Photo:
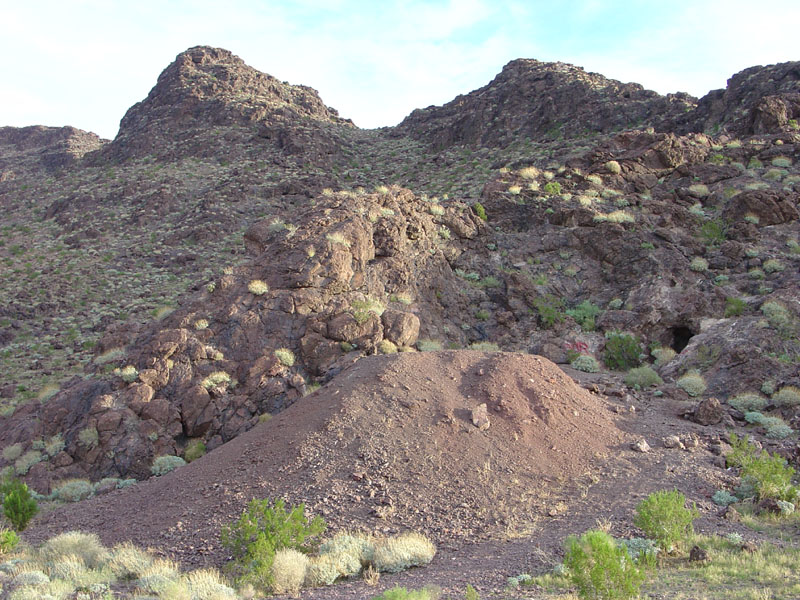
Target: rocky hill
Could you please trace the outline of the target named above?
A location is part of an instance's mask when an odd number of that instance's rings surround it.
[[[720,448],[721,426],[756,432],[765,445],[796,461],[800,404],[779,400],[799,385],[798,300],[800,153],[798,62],[750,69],[699,101],[681,93],[666,97],[564,64],[514,60],[487,86],[444,105],[416,111],[395,128],[363,132],[328,108],[311,88],[282,83],[249,67],[226,50],[198,46],[177,56],[145,100],[130,109],[111,143],[71,128],[0,129],[0,203],[5,211],[0,248],[5,283],[0,294],[0,355],[4,366],[0,464],[45,495],[69,478],[149,478],[154,459],[203,447],[223,466],[233,443],[253,444],[280,418],[337,419],[312,409],[365,369],[381,381],[383,365],[402,364],[405,375],[387,384],[414,397],[375,415],[357,408],[381,393],[381,385],[362,381],[346,392],[357,399],[338,405],[349,424],[279,439],[333,457],[339,440],[361,426],[393,440],[395,421],[425,428],[436,419],[473,433],[471,380],[449,391],[450,413],[431,411],[411,373],[436,379],[460,362],[470,371],[481,360],[503,376],[482,392],[489,421],[512,414],[522,422],[538,414],[548,376],[559,397],[563,436],[601,423],[597,448],[614,470],[622,434],[612,422],[578,419],[598,399],[574,386],[549,361],[555,362],[587,389],[621,401],[621,406],[598,404],[591,412],[645,407],[652,420],[622,425],[622,431],[658,437],[694,418],[704,448]],[[336,492],[318,475],[319,494],[308,500],[373,525],[388,516],[343,508],[345,472]],[[397,512],[397,523],[414,519],[446,538],[458,527],[439,505],[417,514],[408,505]],[[539,355],[544,375],[508,406],[501,386],[528,388],[508,374],[508,364],[534,371],[530,358],[493,351]],[[771,419],[752,426],[733,399],[741,393],[755,393]],[[626,370],[641,363],[658,371],[649,383],[632,380]],[[562,470],[577,473],[589,458],[573,448]],[[504,457],[510,450],[494,438],[483,450]],[[394,357],[379,355],[439,351],[453,353]],[[407,461],[435,454],[427,445]],[[276,453],[275,443],[248,452]],[[501,500],[487,497],[478,512]],[[682,474],[703,469],[687,462]],[[503,469],[523,468],[509,459]]]

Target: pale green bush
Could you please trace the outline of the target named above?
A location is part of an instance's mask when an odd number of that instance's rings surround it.
[[[706,384],[704,378],[697,372],[689,372],[678,379],[676,384],[690,396],[695,397],[702,395],[706,389]]]
[[[272,592],[279,594],[298,594],[305,580],[309,564],[309,558],[303,553],[291,548],[285,548],[276,551],[271,567],[272,579]]]
[[[44,458],[43,454],[37,450],[30,450],[17,459],[14,464],[15,471],[17,475],[24,475],[36,464],[42,461]]]
[[[161,476],[172,471],[177,468],[186,465],[186,461],[182,457],[167,455],[160,456],[155,459],[151,467],[151,473],[155,476]]]
[[[800,405],[800,388],[793,386],[785,386],[772,396],[773,403],[781,407],[792,407]]]
[[[41,546],[38,552],[40,559],[45,562],[54,562],[70,556],[78,556],[88,568],[93,569],[103,566],[110,559],[110,552],[101,544],[97,535],[75,531],[71,531],[56,536],[50,539]]]
[[[419,533],[411,532],[383,540],[377,543],[373,556],[373,567],[380,572],[396,573],[417,566],[422,566],[430,563],[436,552],[434,544],[426,537]]]
[[[248,284],[248,291],[256,296],[260,296],[265,294],[269,291],[269,287],[264,281],[260,280],[251,280]]]
[[[737,410],[743,412],[756,411],[760,411],[767,405],[768,401],[767,399],[757,393],[747,392],[728,399],[728,404]]]
[[[278,359],[284,366],[291,367],[295,364],[295,355],[290,349],[286,348],[279,348],[273,352]]]
[[[55,489],[54,492],[55,497],[63,502],[77,502],[91,497],[94,493],[94,485],[86,479],[72,479],[61,482]]]
[[[647,365],[629,370],[624,380],[626,385],[639,389],[645,389],[649,387],[663,384],[663,381],[656,371]]]
[[[598,361],[593,356],[582,354],[575,358],[570,364],[571,367],[579,371],[590,373],[595,373],[600,371],[600,367]]]

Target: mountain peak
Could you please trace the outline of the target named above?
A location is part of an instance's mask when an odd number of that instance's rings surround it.
[[[349,120],[341,119],[336,110],[326,106],[315,90],[307,86],[293,85],[250,67],[242,59],[225,49],[197,45],[183,52],[161,73],[155,86],[144,100],[131,107],[121,121],[119,133],[109,150],[117,159],[154,154],[158,155],[164,151],[163,141],[188,140],[203,130],[228,126],[238,126],[257,131],[260,126],[303,120],[309,120],[320,123],[351,124]]]

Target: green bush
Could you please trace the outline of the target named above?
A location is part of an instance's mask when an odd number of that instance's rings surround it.
[[[372,597],[372,600],[435,600],[439,596],[433,590],[426,588],[419,589],[410,591],[403,587],[398,586],[385,591],[380,595]]]
[[[724,221],[717,219],[706,221],[700,226],[700,236],[708,246],[717,246],[723,243],[727,237],[727,225]]]
[[[280,499],[273,503],[268,499],[253,499],[239,519],[222,528],[221,535],[222,545],[231,553],[234,562],[232,568],[236,576],[243,582],[251,584],[262,589],[269,589],[272,583],[271,569],[276,551],[282,549],[292,549],[306,553],[311,550],[314,539],[323,533],[326,527],[324,520],[317,516],[310,519],[306,518],[304,503],[287,509],[284,500]]]
[[[595,319],[602,311],[599,307],[588,300],[584,300],[574,308],[566,311],[566,314],[572,317],[580,326],[583,331],[594,331],[595,327]]]
[[[645,532],[648,537],[654,539],[664,551],[669,552],[681,546],[693,536],[694,532],[692,523],[699,515],[694,503],[691,508],[686,508],[686,497],[677,490],[663,490],[651,494],[636,507],[637,514],[634,520],[634,524]]]
[[[642,389],[663,384],[663,381],[655,370],[648,366],[642,366],[629,370],[624,380],[626,385],[638,389]]]
[[[27,485],[15,479],[11,479],[4,482],[0,487],[0,496],[2,494],[3,512],[16,531],[23,531],[27,526],[30,520],[38,511],[38,506],[36,502],[32,497]]]
[[[19,543],[19,536],[15,531],[0,527],[0,556],[12,552]]]
[[[731,434],[732,451],[726,456],[727,465],[740,468],[740,475],[742,484],[737,492],[737,496],[744,497],[750,496],[749,489],[760,499],[771,498],[787,501],[794,501],[798,495],[798,489],[792,485],[792,478],[795,472],[793,468],[787,464],[786,460],[777,454],[771,455],[765,451],[758,454],[756,447],[752,444],[747,436],[741,437]]]
[[[165,456],[160,456],[155,459],[151,467],[151,473],[155,476],[161,476],[175,469],[185,465],[186,461],[181,457],[169,455],[163,455]]]
[[[638,339],[634,336],[630,334],[617,331],[606,332],[606,338],[605,351],[603,360],[607,367],[614,370],[623,371],[631,369],[640,365],[641,361],[640,357],[641,349]]]
[[[206,447],[202,440],[198,439],[194,439],[188,443],[184,453],[184,458],[187,463],[189,463],[205,455],[206,451]]]
[[[532,303],[538,314],[542,326],[548,329],[552,328],[556,323],[560,323],[564,321],[563,304],[563,300],[551,294],[535,298]]]
[[[728,506],[737,502],[739,499],[726,490],[719,490],[714,493],[712,497],[712,501],[719,506]]]
[[[543,193],[550,195],[557,195],[561,193],[561,187],[560,183],[556,182],[550,182],[545,184],[543,188]]]
[[[607,599],[618,599],[633,598],[637,596],[645,577],[643,570],[637,566],[631,558],[626,547],[620,547],[610,535],[602,531],[593,530],[585,533],[579,538],[570,535],[565,544],[566,549],[564,564],[569,571],[570,579],[576,587],[580,598]]]
[[[473,207],[475,214],[482,220],[487,222],[487,215],[484,207],[478,202],[474,202]]]

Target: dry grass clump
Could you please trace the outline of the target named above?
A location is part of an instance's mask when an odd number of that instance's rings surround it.
[[[224,371],[215,371],[202,380],[201,384],[204,388],[209,389],[220,386],[226,387],[231,381],[230,375]]]
[[[434,544],[422,534],[414,532],[410,532],[380,541],[375,549],[372,561],[374,568],[381,572],[397,573],[412,567],[422,566],[430,563],[436,552]]]
[[[392,354],[397,353],[398,349],[396,344],[386,339],[382,339],[378,345],[378,349],[380,353],[385,354]]]
[[[257,280],[251,280],[248,284],[248,291],[256,296],[260,296],[265,294],[269,291],[269,287],[264,281],[255,279]]]
[[[272,591],[278,594],[282,594],[286,593],[297,594],[303,585],[310,561],[307,555],[294,549],[281,549],[276,552],[271,569],[272,579]]]
[[[115,546],[112,550],[108,565],[117,578],[124,580],[132,580],[140,578],[153,564],[153,557],[146,552],[135,546],[129,542]]]
[[[659,347],[652,351],[651,354],[655,359],[654,366],[658,368],[665,365],[671,361],[677,354],[675,350],[670,347]]]
[[[614,160],[609,160],[611,161],[606,162],[604,166],[609,173],[616,174],[621,174],[621,167],[618,162]]]
[[[109,552],[101,543],[97,535],[75,531],[70,531],[56,536],[47,541],[39,548],[38,557],[43,563],[50,563],[69,556],[78,556],[87,567],[92,569],[100,567],[108,561],[111,556]]]
[[[350,242],[340,233],[332,233],[326,235],[326,239],[333,244],[339,244],[344,246],[348,248],[350,247]]]
[[[792,407],[800,405],[800,388],[793,386],[784,386],[772,396],[773,403],[782,407]]]
[[[530,179],[528,180],[536,179],[540,173],[539,169],[533,166],[529,166],[524,168],[519,171],[519,176],[525,179]]]

